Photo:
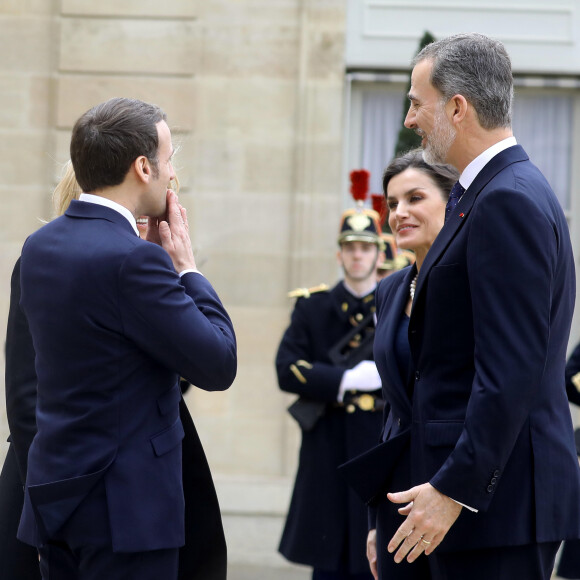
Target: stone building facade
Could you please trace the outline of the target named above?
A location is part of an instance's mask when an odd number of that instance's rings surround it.
[[[5,328],[8,307],[10,274],[26,236],[52,217],[50,193],[68,156],[69,133],[77,117],[95,104],[114,96],[135,97],[158,104],[166,111],[179,151],[174,159],[182,187],[180,198],[188,212],[200,268],[215,286],[234,321],[239,343],[239,372],[234,386],[226,393],[188,392],[187,399],[215,475],[229,541],[230,559],[282,563],[275,551],[294,471],[298,431],[284,411],[290,400],[278,390],[272,361],[292,305],[285,295],[293,286],[332,282],[338,275],[333,257],[341,197],[343,57],[346,6],[343,0],[172,0],[161,3],[151,0],[0,0],[0,198],[5,220],[0,232],[0,328]],[[0,404],[0,433],[4,441],[8,433],[3,400]]]

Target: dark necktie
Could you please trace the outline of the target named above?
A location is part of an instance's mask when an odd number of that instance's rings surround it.
[[[445,221],[446,221],[457,205],[465,190],[458,180],[453,186],[451,191],[449,197],[446,207],[445,214]]]

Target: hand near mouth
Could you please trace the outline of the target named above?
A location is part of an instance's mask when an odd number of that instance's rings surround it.
[[[161,246],[162,244],[161,237],[159,233],[159,224],[163,221],[167,221],[167,209],[165,215],[157,217],[145,216],[139,216],[137,220],[137,226],[139,230],[141,238]],[[170,193],[176,195],[169,187],[167,190],[167,196],[169,197]],[[144,223],[146,219],[148,223]]]

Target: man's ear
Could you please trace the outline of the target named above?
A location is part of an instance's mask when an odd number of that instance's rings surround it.
[[[341,250],[340,248],[337,252],[336,256],[338,265],[341,267],[343,266],[343,263]]]
[[[140,156],[133,162],[132,166],[138,179],[145,183],[149,182],[153,174],[151,165],[149,161],[146,156]]]
[[[468,111],[469,105],[467,101],[464,96],[460,94],[456,94],[449,100],[446,106],[447,113],[449,117],[451,123],[455,126],[459,124],[464,120],[466,116]]]

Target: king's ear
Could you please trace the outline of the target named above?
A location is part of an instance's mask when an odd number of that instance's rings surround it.
[[[463,95],[459,94],[455,94],[447,103],[446,108],[448,114],[451,122],[455,124],[461,123],[465,118],[468,112],[469,104]]]

